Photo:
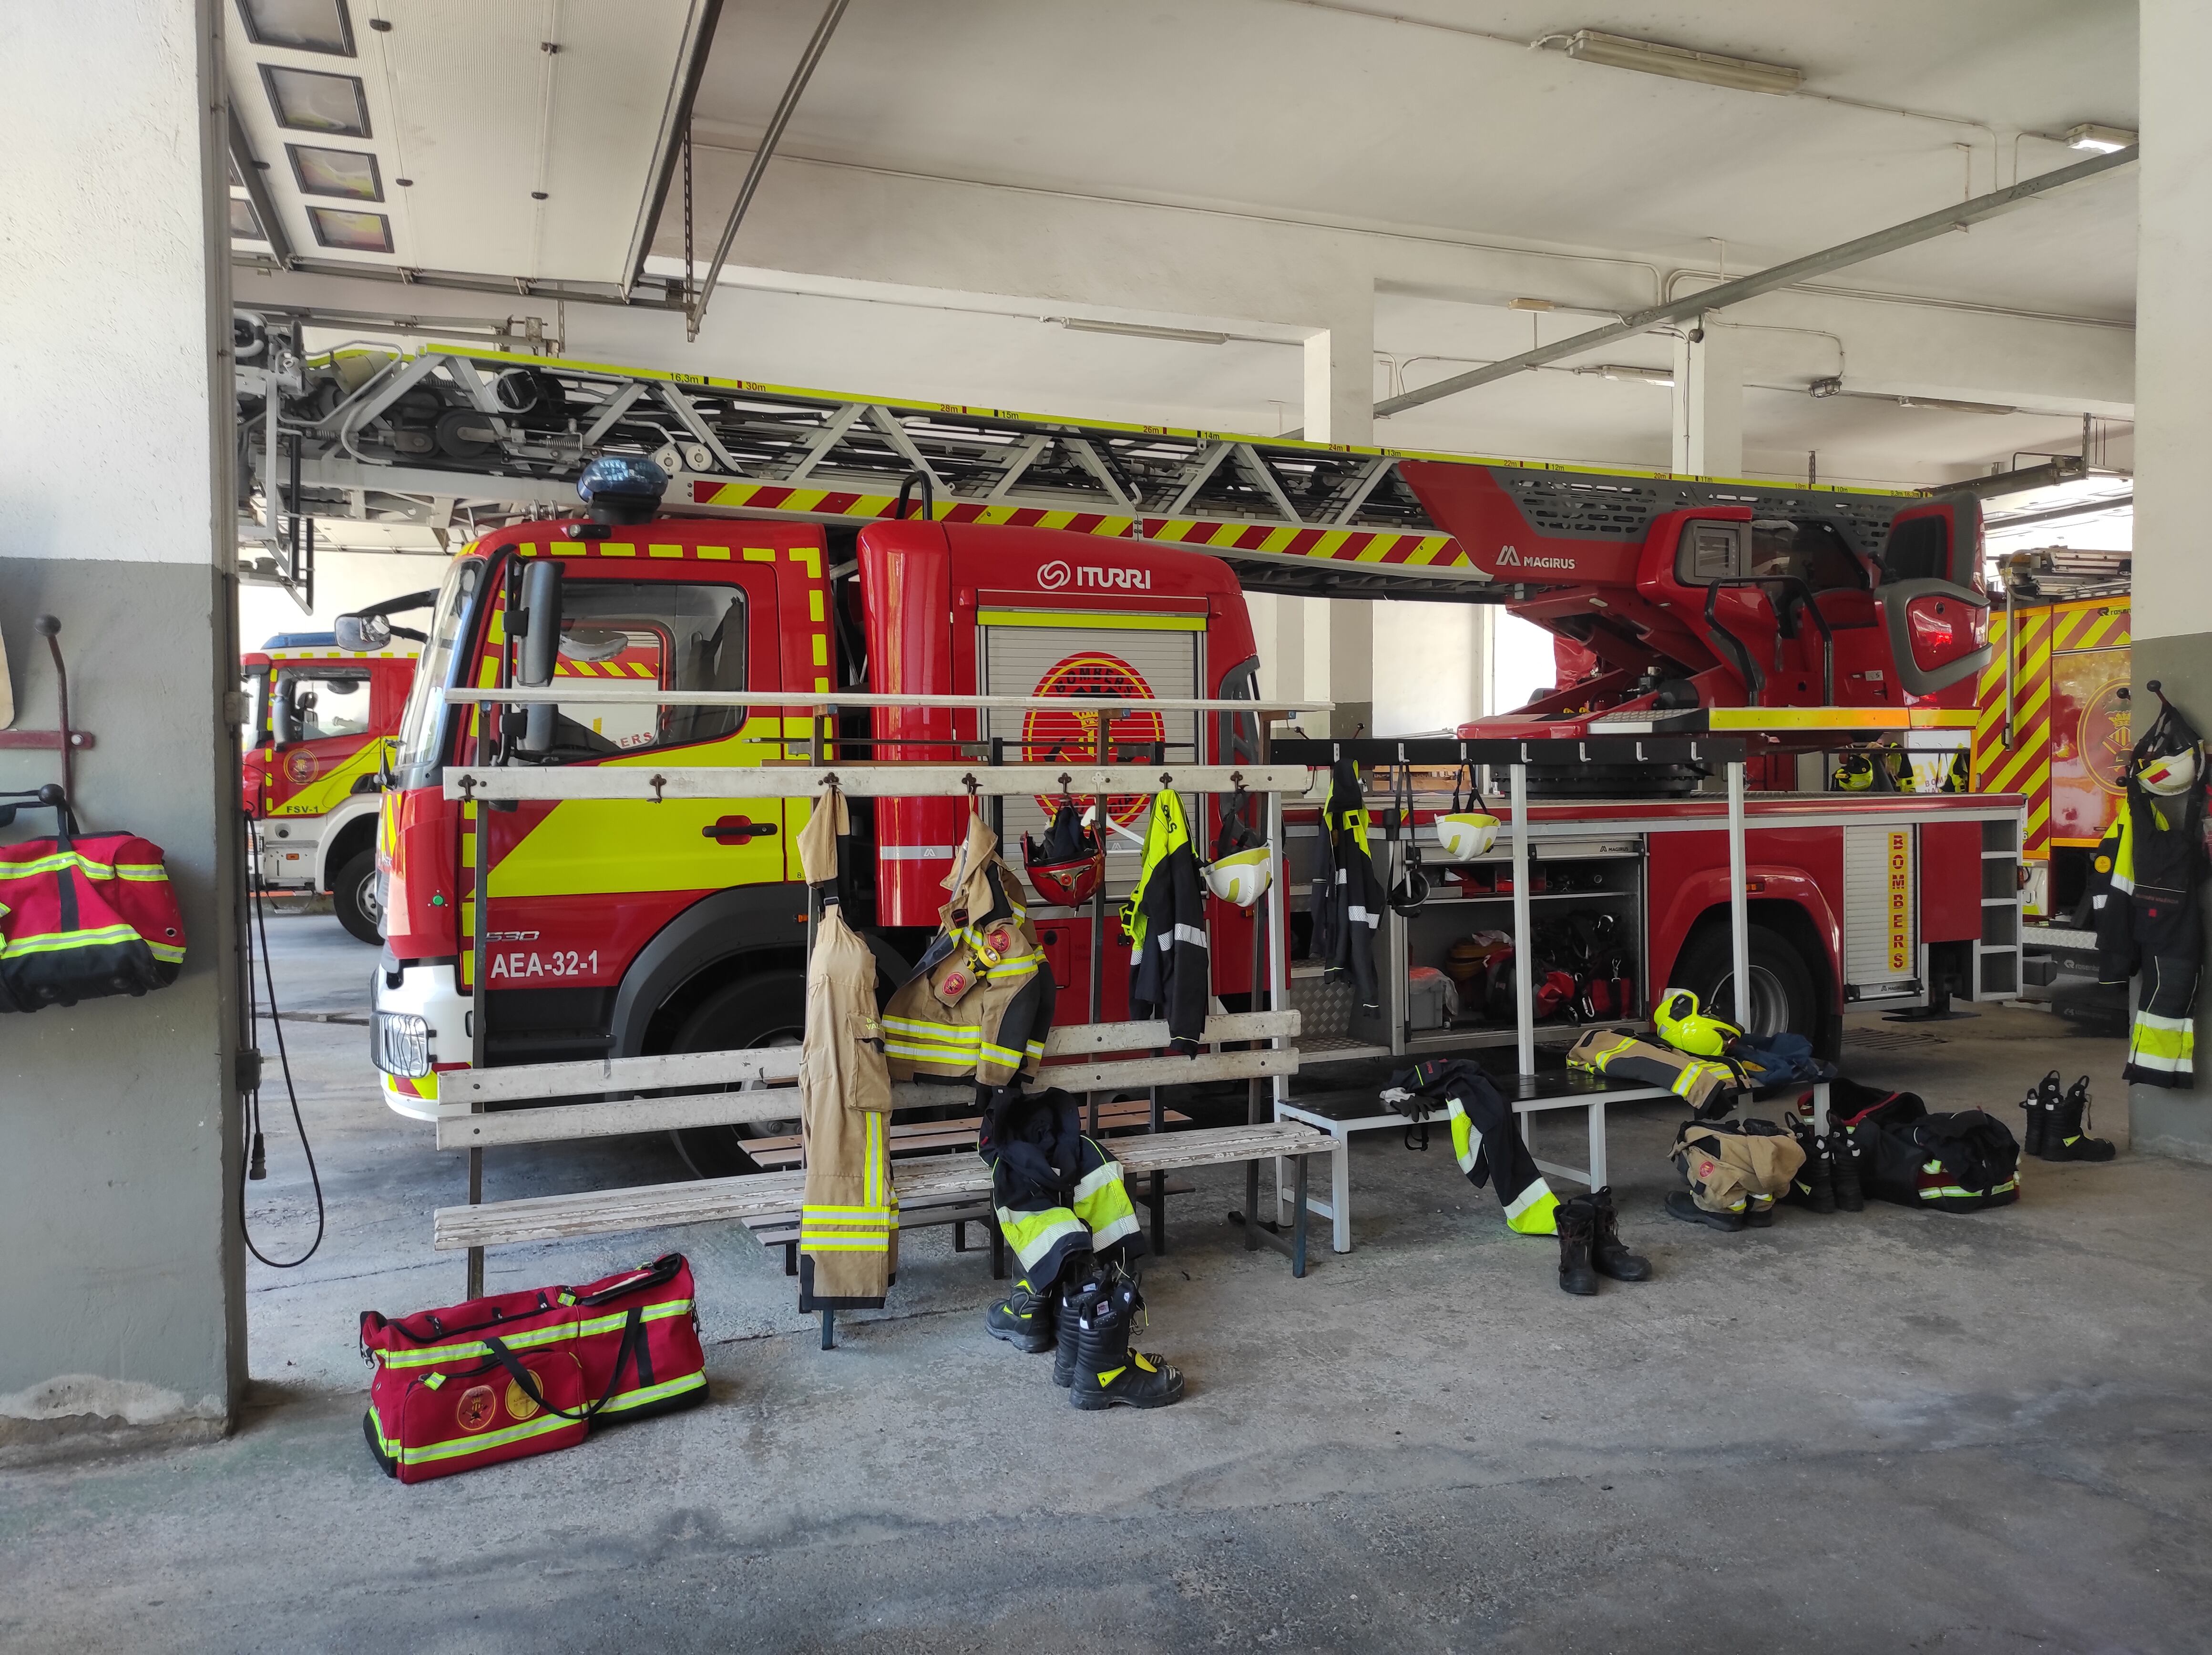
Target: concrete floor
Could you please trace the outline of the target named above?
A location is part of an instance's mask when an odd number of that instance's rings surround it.
[[[495,1286],[583,1279],[679,1246],[697,1268],[714,1398],[692,1413],[601,1433],[577,1450],[408,1489],[385,1480],[362,1446],[356,1312],[411,1310],[459,1296],[461,1261],[428,1248],[429,1209],[459,1197],[462,1164],[375,1101],[357,1023],[285,1024],[331,1205],[330,1235],[299,1272],[251,1268],[253,1391],[241,1429],[217,1446],[21,1465],[0,1476],[0,1648],[25,1649],[532,1651],[592,1648],[1103,1651],[1126,1648],[1499,1650],[2203,1650],[2212,1608],[2212,1453],[2202,1402],[2212,1357],[2212,1168],[2156,1160],[2029,1168],[2019,1206],[1982,1216],[1783,1215],[1771,1230],[1725,1237],[1664,1216],[1674,1111],[1622,1111],[1611,1144],[1626,1236],[1651,1257],[1658,1279],[1577,1300],[1556,1290],[1554,1245],[1511,1237],[1437,1143],[1424,1155],[1378,1134],[1353,1149],[1357,1252],[1319,1258],[1303,1282],[1224,1223],[1236,1173],[1174,1203],[1169,1255],[1149,1266],[1150,1337],[1190,1375],[1187,1402],[1162,1414],[1073,1412],[1047,1367],[981,1335],[987,1265],[932,1230],[911,1241],[889,1312],[845,1319],[842,1349],[822,1354],[779,1263],[747,1238],[704,1229],[494,1252]],[[1855,1018],[1849,1072],[2002,1114],[2045,1068],[2096,1077],[2099,1131],[2125,1141],[2118,1043],[2075,1037],[2042,1014],[1986,1007],[1979,1017],[1915,1028]],[[357,1017],[370,955],[324,916],[271,922],[289,1009]],[[656,1143],[492,1157],[491,1197],[679,1175]],[[289,1258],[312,1233],[313,1203],[272,1084],[271,1176],[249,1203],[263,1250]]]

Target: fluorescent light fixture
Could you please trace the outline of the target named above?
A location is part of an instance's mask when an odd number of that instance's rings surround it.
[[[345,0],[238,0],[239,10],[248,38],[254,45],[349,57],[356,53]]]
[[[2134,130],[2091,123],[2082,123],[2071,127],[2064,135],[2064,142],[2071,149],[2098,153],[2111,153],[2136,144],[2140,136]]]
[[[372,154],[312,146],[286,145],[295,180],[302,194],[377,202],[384,200],[377,158]]]
[[[229,227],[231,235],[234,238],[266,241],[268,237],[250,201],[239,196],[229,198]]]
[[[1527,312],[1548,312],[1555,308],[1554,302],[1546,299],[1521,295],[1510,300],[1507,307],[1511,310]]]
[[[1601,377],[1608,380],[1633,382],[1671,388],[1674,383],[1674,374],[1668,369],[1614,364],[1577,367],[1571,371],[1579,375]]]
[[[1963,400],[1844,389],[1839,377],[1814,379],[1808,387],[1810,395],[1816,398],[1837,397],[1880,402],[1906,408],[2009,416],[2021,411],[2017,407]]]
[[[1223,332],[1074,318],[1048,318],[1066,330],[1182,343],[1219,346],[1227,343],[1231,336]]]
[[[371,136],[362,81],[357,77],[264,64],[259,69],[272,110],[281,127],[366,140]]]
[[[1566,36],[1565,54],[1579,60],[1721,87],[1776,95],[1796,93],[1804,76],[1802,70],[1788,67],[1583,29]]]
[[[393,250],[388,219],[382,214],[311,206],[306,210],[319,242],[324,247],[353,252],[390,254]]]

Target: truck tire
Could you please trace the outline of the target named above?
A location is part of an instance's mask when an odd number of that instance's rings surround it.
[[[1771,1034],[1786,1031],[1802,1034],[1818,1046],[1821,1036],[1821,1015],[1814,975],[1794,947],[1777,932],[1753,921],[1748,927],[1748,947],[1753,1003],[1744,1028],[1751,1034]],[[1725,919],[1700,925],[1680,953],[1668,981],[1657,988],[1686,988],[1696,992],[1706,1009],[1733,1005],[1733,961],[1729,928]],[[1716,1014],[1729,1017],[1728,1009]]]
[[[687,1052],[799,1046],[803,1039],[805,998],[805,973],[792,968],[749,974],[712,991],[687,1016],[671,1042],[670,1052]],[[763,1122],[678,1130],[671,1134],[679,1155],[696,1177],[726,1178],[763,1170],[744,1149],[748,1139],[795,1136],[800,1130],[798,1090],[790,1087],[790,1117]],[[732,1091],[760,1089],[759,1082],[726,1088]]]
[[[381,909],[376,895],[376,871],[374,848],[363,848],[347,859],[332,878],[333,910],[346,931],[356,939],[374,946],[381,944]]]

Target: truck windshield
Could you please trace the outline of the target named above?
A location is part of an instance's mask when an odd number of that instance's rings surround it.
[[[325,738],[366,734],[369,727],[369,676],[366,669],[331,668],[283,669],[279,672],[273,708],[274,724],[279,744]]]
[[[743,593],[737,586],[656,581],[571,580],[563,593],[562,630],[555,670],[556,684],[576,696],[558,704],[553,759],[559,761],[641,749],[718,739],[737,732],[745,720],[744,709],[730,707],[661,707],[592,700],[591,687],[610,682],[684,690],[742,690],[746,688],[745,615]]]
[[[454,649],[483,567],[481,558],[459,559],[448,571],[439,594],[403,714],[396,762],[401,786],[426,786],[443,757],[446,694]]]

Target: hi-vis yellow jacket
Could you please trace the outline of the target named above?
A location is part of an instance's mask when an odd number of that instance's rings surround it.
[[[998,840],[979,815],[970,815],[968,835],[945,882],[951,896],[941,912],[940,929],[915,975],[895,993],[883,1016],[890,1072],[898,1081],[921,1076],[955,1080],[972,1075],[979,1085],[998,1087],[1038,1073],[1054,1011],[1054,985],[1022,898],[1020,881],[1000,858]]]

